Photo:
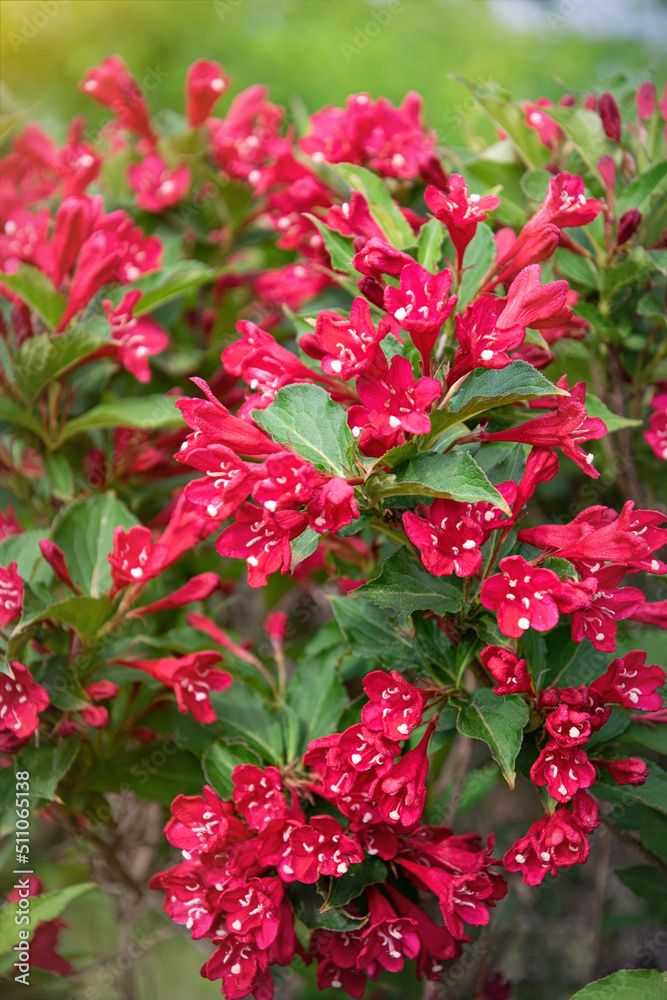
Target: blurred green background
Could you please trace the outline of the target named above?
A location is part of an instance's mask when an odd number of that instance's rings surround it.
[[[658,62],[667,37],[667,5],[661,0],[402,0],[141,0],[4,0],[0,3],[4,110],[24,110],[62,134],[62,118],[85,111],[92,126],[109,116],[76,89],[86,69],[111,53],[120,53],[146,88],[152,111],[182,107],[182,87],[187,64],[203,56],[221,61],[234,79],[233,93],[257,81],[269,85],[273,99],[282,103],[298,98],[312,111],[328,103],[342,103],[350,92],[366,91],[398,101],[412,88],[423,94],[429,121],[445,142],[455,141],[471,104],[465,89],[449,75],[459,74],[477,83],[498,82],[520,98],[544,96],[557,99],[564,91],[583,92],[618,71],[635,71],[642,79],[648,66]]]

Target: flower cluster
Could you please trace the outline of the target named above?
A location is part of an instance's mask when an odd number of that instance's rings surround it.
[[[421,740],[413,749],[402,752],[401,745],[422,722],[428,694],[393,672],[373,671],[362,681],[368,700],[361,711],[361,721],[345,731],[313,740],[303,758],[306,772],[245,764],[234,768],[232,801],[222,801],[208,785],[201,796],[180,796],[172,803],[172,817],[164,830],[168,841],[182,852],[183,862],[153,877],[151,886],[165,890],[165,910],[172,919],[187,926],[194,938],[210,938],[217,948],[201,970],[208,979],[220,979],[227,1000],[253,995],[268,998],[274,996],[270,965],[288,965],[298,953],[305,962],[317,961],[318,987],[342,986],[351,996],[362,997],[367,976],[376,980],[383,970],[400,971],[406,958],[416,960],[417,977],[438,980],[444,961],[460,954],[460,942],[467,940],[464,925],[487,924],[490,910],[506,891],[502,878],[492,872],[491,843],[484,849],[475,835],[454,836],[448,828],[427,826],[420,822],[426,797],[427,748],[437,717],[432,717]],[[328,930],[326,918],[313,932],[305,952],[294,930],[294,916],[304,918],[304,886],[316,884],[326,898],[353,868],[357,878],[375,858],[392,863],[392,878],[383,864],[363,891],[355,889],[338,911],[341,931]],[[436,924],[412,899],[416,890],[436,896],[445,925]],[[318,799],[336,812],[318,812]]]

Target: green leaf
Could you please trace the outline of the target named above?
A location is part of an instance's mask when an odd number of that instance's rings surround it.
[[[317,228],[323,239],[325,247],[331,258],[333,269],[348,274],[353,273],[352,260],[355,253],[352,240],[329,228],[315,215],[308,213],[303,213]]]
[[[402,249],[414,242],[414,236],[411,228],[393,200],[385,182],[377,174],[355,164],[338,163],[329,165],[333,172],[343,179],[351,191],[357,191],[365,197],[369,205],[370,211],[384,232],[392,246]]]
[[[624,733],[624,741],[634,742],[667,756],[667,727],[660,725],[656,727],[640,722],[633,722]]]
[[[449,426],[460,423],[494,408],[550,395],[569,395],[565,391],[558,388],[531,365],[518,359],[503,369],[475,369],[452,398],[448,409],[431,414],[432,431],[427,440],[430,444]]]
[[[23,299],[26,304],[39,315],[49,328],[55,331],[65,310],[65,297],[56,292],[47,276],[40,270],[28,264],[22,263],[14,274],[3,273],[2,282]]]
[[[609,433],[623,428],[641,426],[642,420],[630,419],[620,416],[608,409],[604,402],[597,397],[587,392],[586,395],[586,409],[589,417],[593,417],[601,419],[605,424]]]
[[[464,262],[464,270],[461,282],[457,291],[458,295],[457,312],[461,312],[466,305],[470,302],[479,286],[481,280],[488,271],[496,256],[496,247],[493,232],[489,225],[480,222],[477,227],[476,233],[466,250]]]
[[[594,111],[580,107],[567,107],[556,105],[549,107],[547,113],[561,127],[593,174],[597,176],[597,166],[602,155],[609,153],[614,148],[606,137],[600,116]]]
[[[20,926],[25,927],[31,938],[39,923],[56,919],[68,904],[84,893],[95,887],[95,883],[80,883],[56,891],[44,893],[30,899],[30,924],[17,925],[15,918],[19,912],[19,903],[4,904],[0,909],[0,955],[11,951],[17,941],[17,932]]]
[[[643,846],[653,853],[667,861],[667,817],[649,809],[643,809],[640,827],[641,841]]]
[[[636,969],[634,970],[622,970],[595,982],[589,984],[575,994],[570,1000],[665,1000],[665,983],[667,983],[667,973],[652,969]]]
[[[341,597],[332,597],[331,602],[336,620],[354,655],[375,660],[379,658],[390,664],[415,665],[418,657],[412,638],[393,624],[396,618],[405,629],[408,623],[405,619],[401,622],[395,613],[381,609],[361,598]]]
[[[15,361],[15,377],[19,388],[30,402],[50,380],[61,376],[72,367],[108,343],[101,337],[94,333],[79,329],[72,329],[56,337],[40,335],[24,342]]]
[[[598,273],[595,265],[591,259],[580,256],[562,248],[558,248],[554,258],[558,273],[570,282],[592,289],[597,288],[598,282]],[[580,308],[577,304],[576,311]]]
[[[615,206],[615,213],[617,218],[630,208],[638,208],[644,215],[652,199],[664,193],[667,188],[667,160],[662,160],[632,180],[620,193]]]
[[[365,489],[371,500],[375,501],[384,497],[397,496],[425,496],[440,497],[471,503],[487,501],[509,514],[508,504],[467,451],[451,451],[444,455],[433,453],[421,453],[410,459],[407,465],[390,474],[375,473],[366,480]]]
[[[73,582],[78,585],[84,595],[98,598],[110,589],[112,582],[110,566],[106,556],[112,551],[114,530],[119,526],[127,530],[139,523],[132,513],[111,493],[72,503],[63,509],[55,519],[50,537],[63,551]]]
[[[417,258],[418,262],[423,268],[431,273],[437,273],[437,265],[440,260],[444,235],[443,225],[438,219],[432,218],[427,224],[420,229],[417,244],[418,253]]]
[[[653,867],[649,865],[639,865],[615,871],[616,874],[624,885],[625,885],[636,895],[652,904],[652,910],[659,909],[663,911],[667,910],[667,880]]]
[[[520,107],[503,98],[490,95],[486,97],[482,91],[476,91],[477,99],[493,120],[506,134],[512,142],[521,158],[528,168],[534,168],[541,167],[547,162],[549,154],[547,149],[542,145],[536,132],[527,126],[523,111]]]
[[[355,930],[366,924],[367,917],[351,917],[341,909],[332,909],[321,911],[321,906],[323,899],[316,886],[299,883],[292,883],[288,890],[289,898],[296,917],[308,928],[320,928],[339,932]]]
[[[79,434],[88,432],[94,429],[112,427],[134,427],[153,430],[182,427],[182,416],[176,408],[174,398],[161,395],[150,395],[141,397],[128,397],[99,404],[80,416],[74,418],[66,423],[56,443],[59,446]]]
[[[456,728],[462,735],[484,741],[488,744],[510,788],[514,789],[515,777],[515,762],[523,740],[523,730],[529,719],[529,710],[527,705],[519,695],[497,696],[489,687],[475,691],[471,703],[460,710]]]
[[[58,783],[68,772],[75,760],[80,748],[80,741],[78,736],[72,736],[56,744],[56,746],[49,745],[41,747],[29,746],[20,752],[17,762],[18,770],[27,770],[30,774],[30,785],[31,795],[51,800],[56,799],[56,788]]]
[[[212,269],[200,261],[193,259],[180,261],[174,265],[162,267],[158,272],[152,272],[143,276],[131,285],[121,288],[109,295],[114,305],[118,305],[125,293],[134,289],[141,289],[143,294],[133,311],[135,316],[142,316],[198,287],[211,282],[225,272],[224,268]]]
[[[462,591],[448,578],[436,577],[423,568],[421,564],[415,561],[405,547],[401,547],[388,558],[382,565],[380,573],[376,578],[356,589],[353,593],[354,600],[358,597],[364,598],[381,607],[388,607],[406,615],[416,610],[431,610],[441,616],[457,612],[462,606]]]
[[[221,736],[224,741],[232,744],[241,743],[259,755],[265,763],[283,765],[284,751],[282,732],[278,718],[270,713],[264,699],[257,693],[241,683],[235,683],[225,692],[211,692],[211,700],[217,716],[221,723]]]
[[[202,757],[202,768],[207,781],[224,801],[231,799],[234,786],[232,780],[232,773],[236,767],[245,764],[261,765],[261,759],[246,747],[240,744],[232,746],[227,746],[219,742],[216,742],[206,749]]]
[[[551,175],[545,170],[530,169],[523,174],[520,181],[520,187],[525,196],[531,200],[541,203],[544,199],[546,195]]]
[[[344,651],[342,636],[339,645],[318,654],[313,652],[312,642],[306,647],[289,683],[286,700],[287,706],[292,710],[296,724],[294,755],[302,755],[310,740],[335,732],[339,717],[348,700],[347,694],[339,678],[337,670],[338,662]]]
[[[628,785],[617,785],[605,771],[596,782],[592,791],[600,798],[611,802],[616,806],[622,806],[634,803],[639,803],[657,810],[663,814],[667,814],[667,774],[657,763],[647,760],[648,776],[645,784],[636,786]]]
[[[388,872],[387,867],[379,858],[367,856],[362,862],[350,865],[347,872],[339,878],[332,877],[329,891],[324,905],[320,908],[320,912],[325,912],[331,908],[343,906],[360,896],[366,886],[386,881]]]
[[[346,420],[345,409],[332,401],[326,390],[311,384],[293,384],[280,389],[272,403],[267,409],[251,411],[253,419],[278,442],[290,447],[320,470],[343,475],[348,463],[347,450],[353,447],[354,441]]]
[[[570,561],[560,557],[547,557],[541,564],[542,568],[550,569],[557,574],[560,578],[567,577],[577,578],[577,572],[575,567]]]
[[[32,606],[27,613],[24,605],[24,613],[10,637],[9,651],[14,659],[18,656],[35,630],[34,626],[42,621],[49,620],[71,626],[85,641],[91,638],[111,617],[112,605],[107,597],[82,597],[72,596],[64,600],[45,605]]]
[[[53,576],[52,572],[48,564],[44,559],[39,548],[39,541],[47,537],[48,532],[46,528],[34,527],[16,535],[9,536],[0,542],[0,565],[6,566],[13,561],[17,561],[17,571],[24,581],[36,581],[50,583]]]
[[[199,759],[190,753],[172,748],[167,751],[168,742],[164,743],[165,750],[159,744],[153,748],[142,747],[95,762],[95,766],[85,776],[86,789],[102,793],[131,790],[144,800],[156,800],[167,807],[178,794],[192,795],[201,794],[204,778]]]
[[[292,556],[291,557],[290,570],[292,571],[304,560],[314,553],[322,537],[318,532],[308,526],[303,533],[292,540],[291,545]]]
[[[0,397],[0,430],[2,424],[14,425],[29,430],[43,440],[45,439],[45,434],[44,429],[40,421],[23,407],[14,403],[7,398]]]

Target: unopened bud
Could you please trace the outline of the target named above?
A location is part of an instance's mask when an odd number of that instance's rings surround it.
[[[651,118],[655,111],[656,103],[656,92],[654,84],[650,81],[645,81],[639,88],[636,94],[636,104],[638,117],[642,120],[646,120]]]
[[[608,91],[600,97],[597,109],[601,119],[604,131],[608,138],[615,142],[620,142],[621,136],[621,121],[619,109],[613,96]]]
[[[619,246],[627,242],[636,232],[642,220],[642,214],[637,208],[631,208],[624,213],[620,218],[617,230],[617,245]]]

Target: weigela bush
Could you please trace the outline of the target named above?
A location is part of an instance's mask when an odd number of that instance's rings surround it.
[[[163,890],[167,916],[212,947],[201,972],[230,998],[273,997],[272,967],[316,963],[317,983],[361,998],[367,982],[414,960],[417,977],[437,981],[518,878],[532,887],[589,858],[591,834],[602,822],[639,846],[664,883],[664,860],[651,832],[667,809],[667,777],[662,769],[664,660],[667,430],[665,177],[665,97],[659,104],[654,86],[516,105],[502,92],[477,95],[493,125],[460,150],[441,150],[413,92],[398,106],[360,93],[294,127],[259,85],[240,93],[216,116],[231,82],[219,64],[201,59],[187,71],[184,114],[151,115],[142,91],[118,56],[87,72],[81,89],[111,114],[99,132],[75,119],[61,147],[36,125],[16,125],[2,172],[2,326],[0,620],[6,659],[0,684],[0,740],[6,784],[29,771],[33,806],[44,819],[113,855],[125,801],[137,796],[172,806],[164,836],[181,857],[165,871],[154,858],[150,886]],[[498,844],[442,825],[444,805],[475,771],[441,779],[450,749],[468,740],[492,757],[509,788],[534,786]],[[38,926],[32,956],[55,975],[77,975],[55,950],[59,920]],[[477,997],[507,997],[510,986],[494,975],[475,987]]]

